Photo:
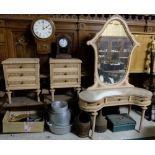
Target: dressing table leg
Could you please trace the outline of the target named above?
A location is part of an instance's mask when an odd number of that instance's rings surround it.
[[[131,105],[129,105],[128,110],[128,116],[130,114],[131,110]]]
[[[97,112],[93,112],[91,115],[93,116],[93,123],[92,128],[91,138],[92,140],[93,136],[95,128],[96,121],[96,117],[98,113]]]
[[[140,123],[139,130],[140,133],[142,125],[145,114],[145,112],[147,108],[145,105],[143,108],[142,106],[142,111]]]

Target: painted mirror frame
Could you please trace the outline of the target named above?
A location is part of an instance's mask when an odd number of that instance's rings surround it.
[[[88,88],[88,89],[101,88],[107,88],[128,87],[132,87],[132,86],[128,81],[129,69],[131,61],[132,54],[135,48],[135,47],[139,46],[139,44],[135,39],[131,33],[126,23],[121,16],[117,15],[114,15],[105,23],[103,27],[95,36],[95,37],[87,42],[87,45],[91,45],[93,47],[95,54],[95,59],[94,64],[95,62],[94,73],[94,85]],[[120,57],[117,57],[118,51],[120,54],[120,49],[119,44],[124,46],[128,45],[126,46],[129,48],[121,50],[122,51],[126,54],[127,53],[126,61],[128,61],[122,63],[122,59],[120,62]],[[107,72],[111,72],[111,76],[110,78],[108,74],[108,81],[104,80],[106,79],[105,72],[101,77],[100,69],[104,70],[102,69],[104,68]],[[120,68],[118,75],[120,75],[119,79],[116,80],[116,73],[112,75],[112,72],[115,72]],[[110,44],[112,44],[110,49],[109,51],[109,42],[106,41],[110,38],[112,40]],[[105,59],[105,56],[110,57],[107,55],[111,55],[113,54],[115,56],[108,59]],[[101,51],[101,47],[103,48],[105,47],[108,46],[108,49],[102,49]],[[109,61],[107,65],[104,60]],[[111,68],[108,71],[107,66]],[[123,71],[123,74],[120,74],[120,71]],[[118,58],[118,62],[113,63],[115,60],[116,62]],[[104,61],[104,63],[101,63],[101,60]],[[103,55],[100,55],[102,51]],[[121,42],[124,41],[123,43]],[[112,48],[114,47],[115,49]]]

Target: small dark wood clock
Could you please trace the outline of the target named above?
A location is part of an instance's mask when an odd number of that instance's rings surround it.
[[[59,36],[58,34],[56,41],[57,47],[56,54],[56,58],[71,58],[72,57],[71,54],[71,39],[69,35],[65,34],[60,34]]]
[[[34,37],[35,37],[35,41],[37,45],[37,53],[40,54],[49,54],[51,51],[51,43],[54,37],[55,30],[55,26],[53,22],[50,18],[42,17],[40,17],[34,20],[33,21],[31,26],[31,30]]]

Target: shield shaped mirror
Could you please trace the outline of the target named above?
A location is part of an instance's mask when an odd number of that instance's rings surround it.
[[[139,44],[136,41],[133,37],[126,23],[119,15],[115,15],[110,19],[106,22],[101,31],[97,33],[95,37],[91,40],[87,42],[88,44],[93,46],[95,54],[95,76],[94,74],[95,80],[94,79],[95,84],[97,82],[101,85],[110,85],[108,86],[115,85],[119,85],[126,81],[127,81],[127,79],[129,68],[130,60],[132,53],[133,49]]]

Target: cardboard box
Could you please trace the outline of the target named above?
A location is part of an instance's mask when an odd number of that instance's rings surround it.
[[[27,121],[14,121],[16,120],[10,121],[10,118],[13,116],[20,116],[20,117],[26,114],[28,115],[32,114],[36,114],[38,112],[34,111],[7,111],[5,115],[4,114],[3,123],[3,133],[11,133],[32,132],[43,132],[44,130],[44,122],[43,118],[41,121],[25,122]]]

